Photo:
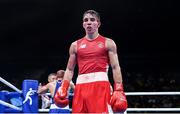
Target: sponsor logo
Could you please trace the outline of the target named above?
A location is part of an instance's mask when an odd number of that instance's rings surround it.
[[[82,46],[81,44],[79,48],[86,48],[86,44],[82,44]]]

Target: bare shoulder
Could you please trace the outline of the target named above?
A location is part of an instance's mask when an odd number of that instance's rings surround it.
[[[71,43],[71,46],[77,46],[77,41],[75,41]]]
[[[73,42],[72,41],[70,48],[70,53],[76,53],[77,49],[77,41]]]
[[[114,41],[110,38],[107,38],[106,36],[106,46],[108,50],[116,49],[116,45]]]

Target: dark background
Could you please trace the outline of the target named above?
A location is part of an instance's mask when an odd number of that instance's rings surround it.
[[[167,79],[167,83],[165,85],[171,84],[171,80],[175,80],[174,84],[178,84],[180,63],[179,60],[179,23],[180,17],[178,4],[171,0],[165,0],[161,1],[157,0],[83,0],[64,0],[66,1],[58,0],[1,0],[0,3],[0,69],[0,76],[11,82],[13,84],[20,88],[21,88],[21,84],[24,79],[36,79],[43,83],[47,83],[47,77],[49,73],[55,72],[60,69],[65,69],[67,64],[69,47],[72,42],[84,36],[84,31],[82,27],[82,16],[84,12],[89,9],[93,9],[99,12],[101,16],[101,20],[102,24],[100,30],[100,34],[113,39],[116,43],[118,48],[118,53],[126,91],[164,91],[163,86],[160,85],[155,89],[151,86],[153,81],[150,81],[150,86],[148,90],[138,87],[132,90],[131,86],[135,87],[134,80],[149,80],[147,75],[151,75],[151,80],[157,80],[162,78]],[[178,90],[178,86],[174,86],[173,90]],[[74,74],[77,75],[77,67]],[[75,75],[72,81],[75,81]],[[139,72],[141,75],[137,75]],[[166,89],[170,91],[172,89]]]

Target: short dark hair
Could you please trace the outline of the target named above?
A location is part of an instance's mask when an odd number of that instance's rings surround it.
[[[48,79],[52,76],[56,76],[56,73],[51,73],[48,75]]]
[[[97,11],[93,10],[88,10],[84,12],[83,17],[83,19],[86,14],[90,14],[94,16],[96,16],[97,19],[100,23],[100,15]]]
[[[65,77],[64,76],[65,71],[64,70],[61,70],[57,71],[57,78]]]

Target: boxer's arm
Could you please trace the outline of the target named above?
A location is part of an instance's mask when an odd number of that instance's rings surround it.
[[[73,42],[70,47],[69,52],[70,55],[67,66],[64,76],[63,81],[61,85],[61,87],[59,87],[55,95],[54,100],[56,105],[60,107],[62,107],[67,106],[69,102],[68,99],[66,99],[67,94],[70,84],[71,81],[74,73],[74,69],[76,64],[76,42]]]
[[[72,79],[74,73],[74,69],[76,64],[76,56],[77,48],[76,50],[77,46],[77,42],[73,42],[70,47],[69,52],[70,55],[69,58],[67,66],[64,77],[64,80],[68,80],[70,82]]]
[[[110,62],[112,68],[114,83],[114,91],[111,97],[110,103],[114,112],[119,112],[124,111],[126,110],[128,105],[127,104],[126,95],[125,97],[122,81],[122,76],[120,66],[119,64],[117,52],[116,45],[113,40],[109,39],[107,39],[107,46]]]
[[[49,84],[51,83],[49,83],[43,86],[39,86],[38,89],[37,93],[40,94],[42,94],[48,91],[49,88]]]
[[[108,51],[109,58],[111,67],[112,67],[113,77],[115,83],[122,83],[122,75],[119,63],[117,52],[117,48],[115,42],[112,40],[107,38],[106,43],[106,44]]]

